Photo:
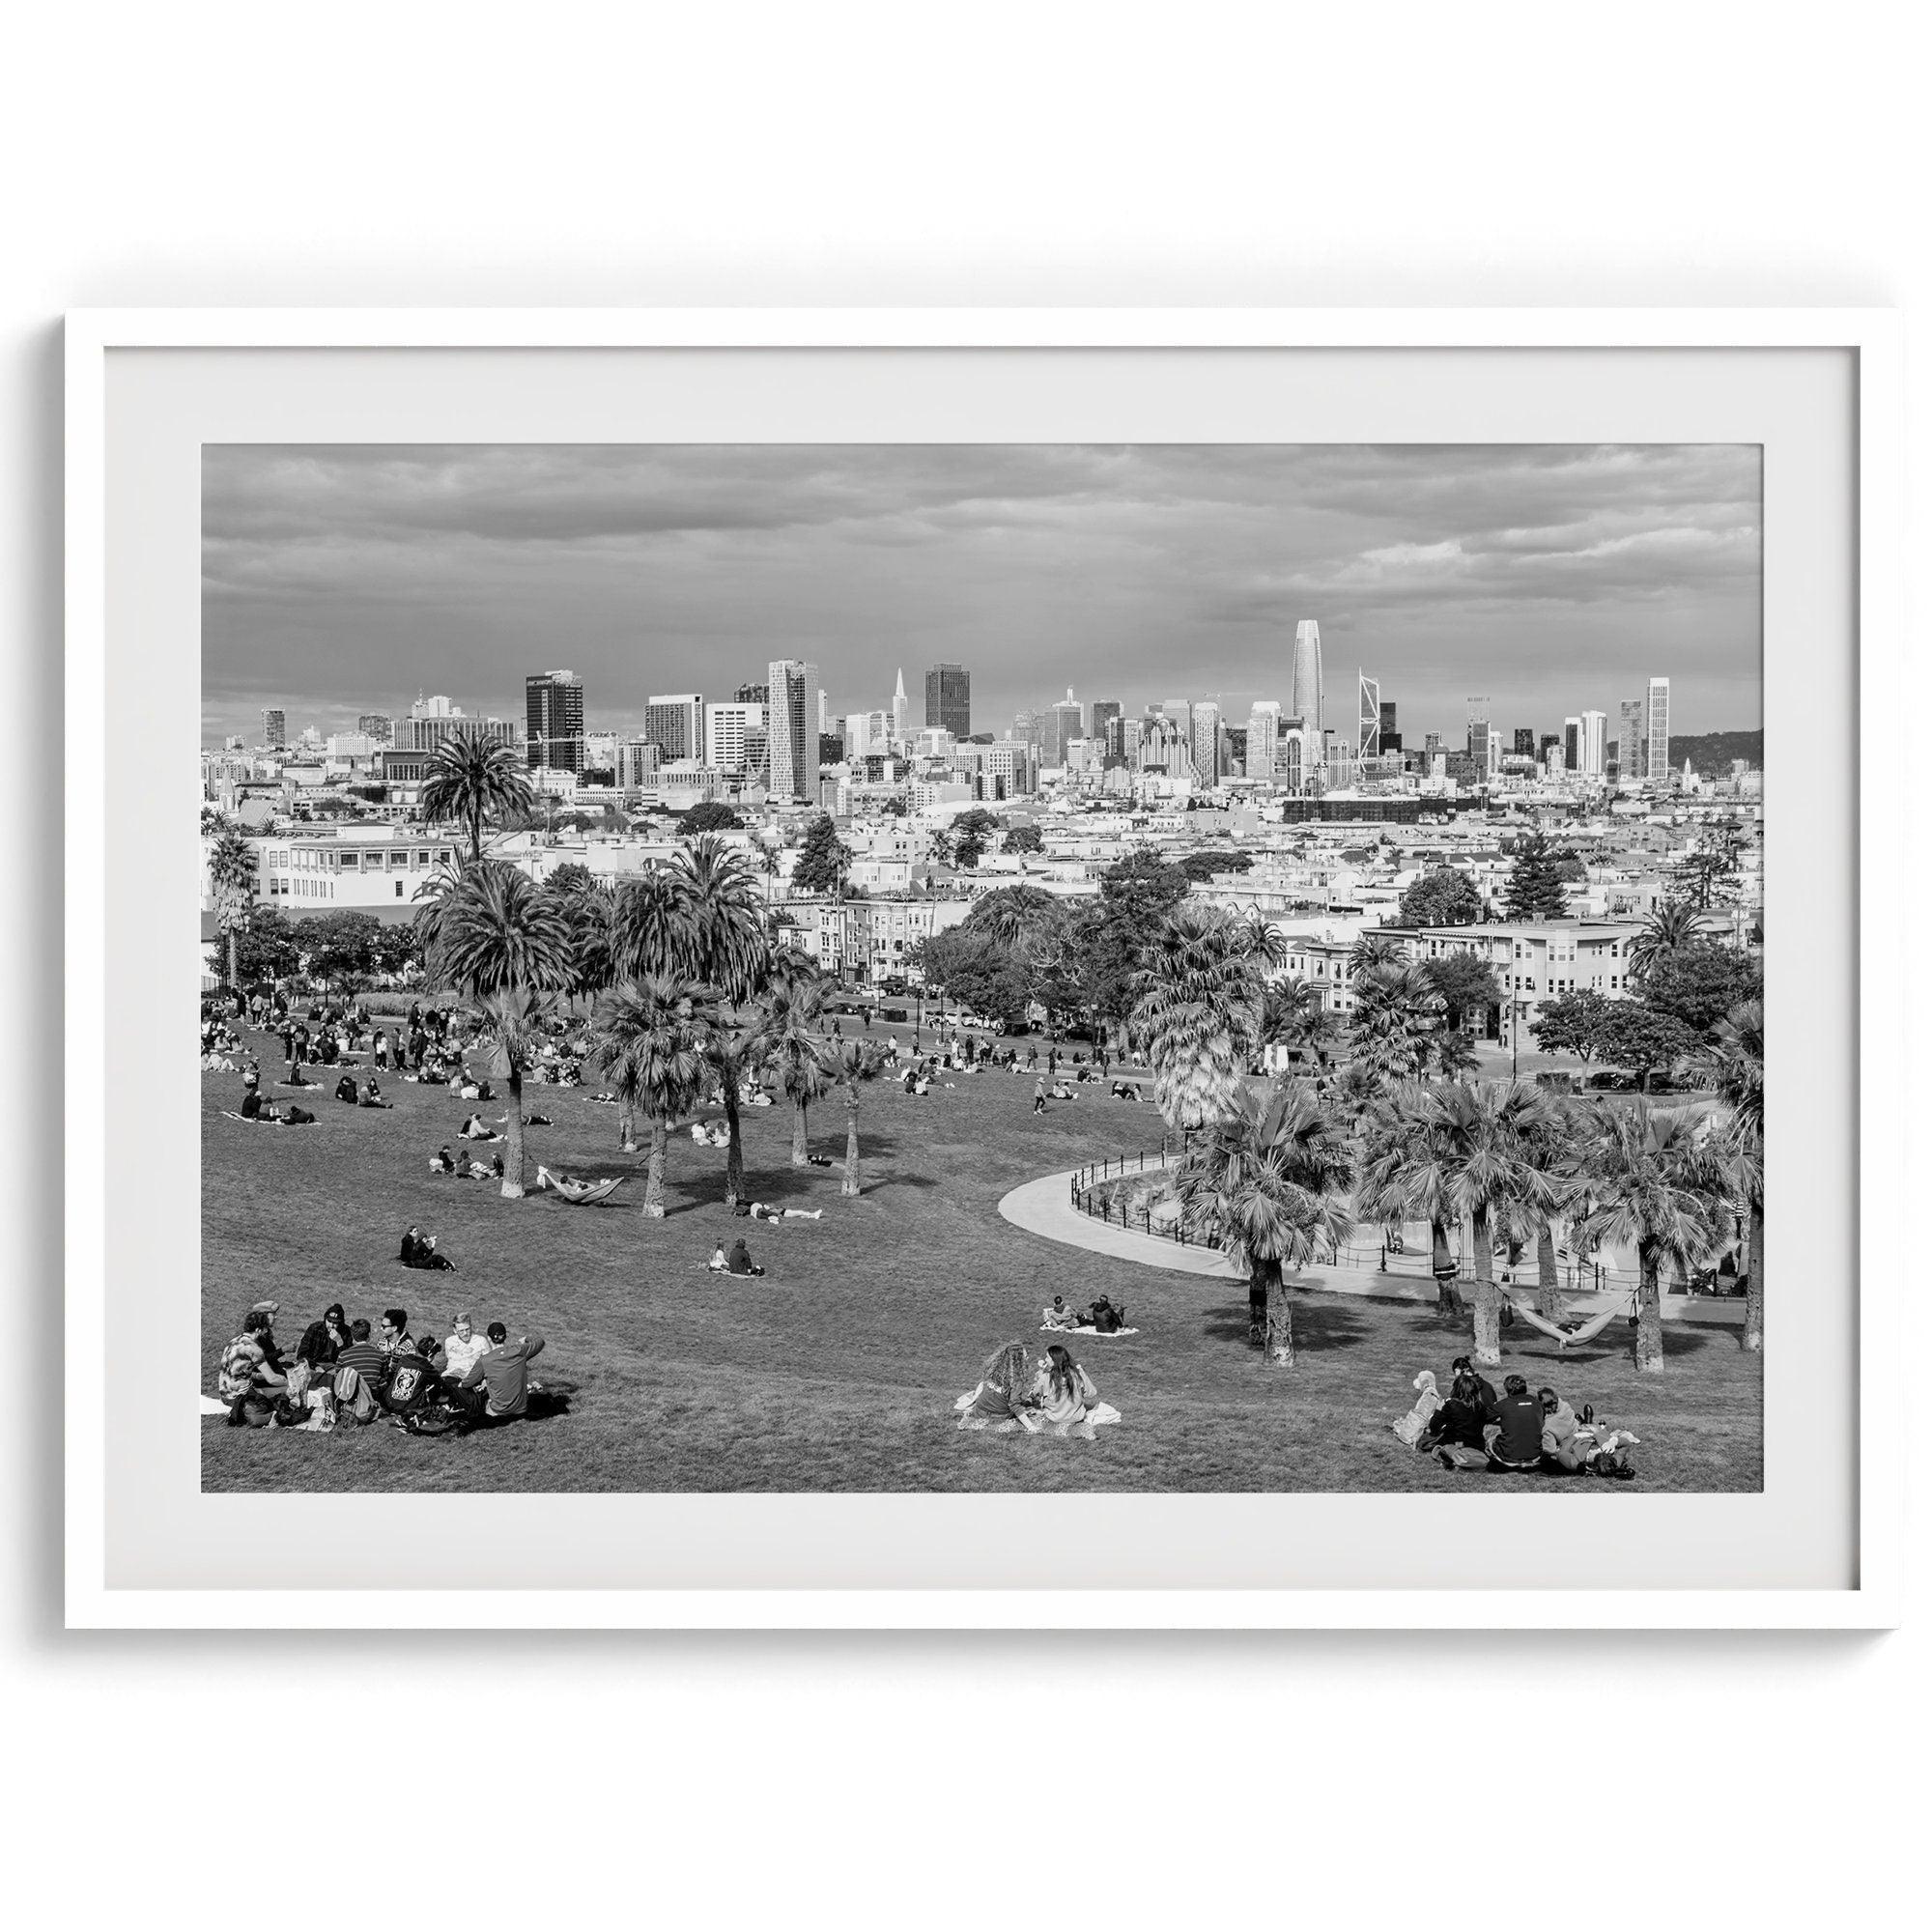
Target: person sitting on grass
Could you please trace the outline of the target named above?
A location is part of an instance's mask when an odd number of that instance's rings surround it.
[[[389,1358],[371,1338],[371,1324],[365,1318],[358,1318],[352,1323],[350,1344],[336,1356],[334,1392],[339,1408],[346,1408],[359,1424],[372,1422],[378,1412],[381,1392],[389,1372]]]
[[[400,1347],[392,1350],[387,1375],[378,1399],[395,1426],[410,1432],[441,1386],[434,1359],[434,1343],[422,1344],[405,1336]]]
[[[376,1338],[378,1347],[386,1354],[392,1354],[412,1345],[412,1338],[408,1331],[408,1316],[405,1308],[391,1307],[384,1311],[381,1320],[381,1326]]]
[[[1452,1379],[1465,1377],[1473,1382],[1482,1404],[1487,1410],[1493,1411],[1498,1400],[1493,1386],[1478,1374],[1470,1357],[1465,1355],[1456,1358],[1451,1365]],[[1486,1419],[1493,1420],[1492,1414]]]
[[[1079,1327],[1081,1319],[1077,1311],[1067,1305],[1062,1295],[1056,1293],[1051,1304],[1042,1310],[1043,1325],[1048,1328],[1059,1330],[1070,1330]]]
[[[1063,1345],[1050,1344],[1036,1385],[1039,1426],[1053,1434],[1094,1440],[1095,1427],[1119,1421],[1119,1411],[1101,1401],[1093,1380]]]
[[[770,1221],[781,1221],[793,1218],[808,1218],[815,1221],[822,1218],[824,1209],[808,1209],[790,1207],[776,1207],[755,1201],[751,1204],[751,1217],[755,1220]]]
[[[297,1360],[307,1363],[313,1370],[330,1367],[353,1338],[343,1305],[338,1302],[328,1305],[322,1317],[305,1329],[297,1349]]]
[[[384,1098],[376,1079],[372,1074],[364,1080],[359,1105],[365,1108],[384,1110],[389,1110],[394,1105]]]
[[[277,1395],[286,1388],[286,1377],[270,1363],[271,1317],[253,1309],[243,1319],[240,1333],[224,1348],[217,1374],[216,1398],[227,1405],[229,1427],[265,1427],[273,1416]]]
[[[353,1106],[357,1104],[357,1088],[353,1074],[345,1072],[339,1079],[334,1090],[334,1098],[339,1102]]]
[[[1007,1434],[1024,1430],[1030,1433],[1038,1426],[1035,1410],[1035,1377],[1025,1345],[1016,1340],[1003,1345],[984,1361],[976,1388],[955,1402],[959,1430]]]
[[[1492,1470],[1520,1473],[1536,1470],[1542,1459],[1543,1411],[1538,1400],[1529,1393],[1524,1377],[1513,1374],[1505,1378],[1504,1394],[1496,1406],[1493,1433],[1487,1434]]]
[[[475,1328],[471,1311],[460,1310],[453,1318],[452,1332],[444,1341],[441,1351],[445,1364],[441,1372],[452,1381],[459,1382],[487,1350],[489,1345],[486,1337]]]
[[[455,1264],[436,1250],[436,1236],[421,1236],[415,1224],[410,1224],[403,1237],[398,1258],[405,1266],[417,1269],[453,1270]]]
[[[493,1426],[520,1419],[527,1413],[529,1385],[528,1363],[544,1350],[545,1341],[541,1335],[526,1335],[512,1345],[503,1322],[493,1321],[487,1330],[490,1346],[460,1380],[455,1395],[476,1426]]]
[[[445,1144],[430,1160],[429,1165],[433,1173],[453,1177],[457,1171],[455,1159],[449,1147]]]
[[[1117,1333],[1126,1325],[1126,1313],[1123,1306],[1113,1304],[1106,1296],[1102,1295],[1095,1298],[1085,1313],[1085,1324],[1103,1334]]]
[[[473,1142],[494,1142],[501,1137],[483,1122],[479,1114],[472,1112],[460,1128],[458,1137]]]
[[[755,1277],[764,1275],[765,1269],[752,1261],[746,1241],[742,1236],[735,1239],[728,1253],[724,1258],[724,1271],[737,1276]]]
[[[1484,1431],[1493,1418],[1493,1403],[1486,1401],[1483,1392],[1486,1385],[1466,1367],[1457,1373],[1448,1397],[1426,1424],[1416,1446],[1437,1457],[1446,1468],[1484,1468],[1489,1463]]]

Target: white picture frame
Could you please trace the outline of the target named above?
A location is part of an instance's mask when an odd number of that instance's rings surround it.
[[[1856,948],[1858,1147],[1854,1576],[1835,1589],[1025,1589],[800,1588],[776,1576],[753,1587],[653,1589],[215,1589],[117,1582],[109,1557],[107,1471],[97,1390],[111,1339],[105,1314],[108,1136],[101,1107],[71,1104],[67,1114],[67,1619],[73,1628],[1882,1628],[1899,1618],[1904,1549],[1903,1239],[1893,1208],[1903,1190],[1904,1101],[1883,1057],[1904,1016],[1903,947],[1886,884],[1902,876],[1902,784],[1890,758],[1871,757],[1859,770],[1855,860],[1861,894]],[[1875,741],[1903,673],[1902,379],[1897,319],[1874,310],[80,310],[67,317],[67,717],[104,717],[111,659],[107,611],[109,363],[118,351],[488,350],[1141,350],[1145,349],[1836,351],[1856,358],[1856,566],[1859,741]],[[101,1016],[110,999],[110,933],[99,882],[110,831],[106,797],[95,775],[71,760],[66,796],[67,1090],[71,1099],[113,1092]]]

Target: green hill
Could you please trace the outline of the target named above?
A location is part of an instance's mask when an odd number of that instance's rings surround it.
[[[1763,765],[1763,732],[1761,727],[1753,730],[1731,730],[1698,734],[1673,734],[1670,740],[1670,760],[1673,771],[1681,771],[1687,758],[1700,777],[1728,777],[1731,761],[1742,758],[1761,770]]]

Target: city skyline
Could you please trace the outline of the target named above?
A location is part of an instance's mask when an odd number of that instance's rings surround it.
[[[998,732],[1071,685],[1080,699],[1156,707],[1183,681],[1230,720],[1293,695],[1295,626],[1319,623],[1330,687],[1360,669],[1399,707],[1404,734],[1453,730],[1470,687],[1490,690],[1495,723],[1548,729],[1584,709],[1609,712],[1668,675],[1673,734],[1759,724],[1759,468],[1755,447],[864,446],[745,446],[208,449],[204,465],[204,743],[255,735],[266,707],[327,729],[438,690],[475,715],[511,711],[526,677],[562,660],[578,668],[590,730],[641,730],[650,696],[669,688],[721,698],[775,659],[812,661],[837,717],[887,707],[898,672],[957,664],[971,677],[976,726]]]

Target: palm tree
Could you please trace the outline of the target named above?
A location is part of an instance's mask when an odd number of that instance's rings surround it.
[[[709,1033],[706,1051],[719,1081],[727,1132],[725,1205],[734,1208],[746,1198],[740,1099],[741,1086],[759,1065],[763,1051],[762,1015],[743,1022],[716,1022]]]
[[[1431,1268],[1437,1287],[1437,1315],[1456,1312],[1453,1283],[1458,1268],[1449,1249],[1448,1227],[1459,1216],[1454,1195],[1454,1171],[1432,1094],[1422,1082],[1410,1080],[1383,1089],[1364,1119],[1363,1147],[1355,1201],[1357,1217],[1386,1224],[1425,1219],[1431,1227]]]
[[[227,941],[227,978],[231,991],[239,985],[239,936],[247,926],[252,912],[259,875],[257,847],[231,826],[220,831],[210,852],[209,871],[217,923]]]
[[[1262,972],[1257,959],[1239,941],[1235,923],[1216,911],[1183,904],[1152,934],[1132,982],[1136,996],[1130,1017],[1131,1038],[1147,1055],[1153,1073],[1156,1099],[1168,1127],[1185,1133],[1228,1114],[1242,1090],[1245,1060],[1260,1031],[1262,1016]]]
[[[1734,1190],[1747,1217],[1748,1232],[1746,1321],[1740,1343],[1747,1351],[1761,1352],[1763,1345],[1763,1140],[1764,1009],[1761,999],[1740,1003],[1718,1026],[1712,1055],[1717,1090],[1729,1115],[1724,1136]]]
[[[733,1003],[748,997],[763,980],[772,952],[760,915],[753,877],[740,854],[716,838],[707,835],[677,854],[670,870],[681,895],[680,936],[690,976],[717,987]]]
[[[1241,923],[1241,939],[1251,953],[1268,970],[1279,968],[1287,958],[1287,939],[1279,927],[1270,921],[1259,906],[1253,906]]]
[[[1639,1372],[1659,1372],[1664,1362],[1659,1276],[1665,1263],[1687,1275],[1724,1246],[1729,1192],[1720,1155],[1685,1113],[1661,1113],[1639,1098],[1628,1107],[1598,1104],[1589,1120],[1580,1165],[1591,1205],[1572,1232],[1588,1246],[1607,1240],[1635,1247],[1638,1262],[1637,1321],[1634,1361]]]
[[[1526,1082],[1452,1084],[1432,1093],[1435,1143],[1447,1171],[1450,1199],[1459,1214],[1469,1217],[1475,1282],[1474,1354],[1480,1365],[1500,1364],[1500,1295],[1493,1277],[1493,1239],[1497,1231],[1512,1238],[1526,1237],[1551,1217],[1561,1197],[1557,1176],[1544,1166],[1548,1145],[1540,1135],[1546,1104],[1533,1086]]]
[[[773,981],[765,995],[765,1014],[760,1030],[760,1047],[765,1061],[779,1069],[783,1092],[795,1106],[791,1165],[801,1168],[809,1166],[809,1107],[831,1090],[836,1074],[838,1043],[826,1027],[827,986],[816,978]]]
[[[1293,1051],[1314,1049],[1320,1058],[1321,1045],[1332,1035],[1333,1021],[1317,987],[1306,980],[1282,977],[1268,980],[1264,985],[1258,1045],[1280,1045]]]
[[[581,867],[565,867],[546,880],[542,889],[560,910],[570,934],[571,971],[565,991],[570,1000],[592,1001],[615,980],[612,923],[615,898],[608,886],[591,878]]]
[[[524,767],[511,747],[497,739],[458,726],[433,752],[421,795],[422,815],[430,821],[457,821],[468,827],[470,864],[481,861],[483,826],[488,818],[502,821],[527,816],[533,809],[534,792]]]
[[[1631,945],[1629,958],[1629,976],[1640,980],[1666,955],[1679,950],[1696,938],[1704,925],[1702,915],[1688,902],[1678,900],[1664,903],[1652,912]]]
[[[612,961],[616,980],[689,977],[693,950],[688,894],[681,871],[667,866],[653,866],[620,883],[611,915]]]
[[[845,1163],[840,1191],[844,1197],[856,1197],[862,1192],[860,1173],[859,1104],[861,1085],[877,1078],[885,1064],[883,1050],[871,1042],[861,1040],[838,1041],[835,1083],[844,1095],[847,1118],[847,1138]]]
[[[1555,1233],[1556,1219],[1578,1210],[1584,1203],[1579,1183],[1579,1133],[1577,1108],[1570,1102],[1553,1094],[1544,1094],[1542,1115],[1525,1124],[1525,1132],[1533,1144],[1535,1160],[1549,1180],[1552,1195],[1546,1210],[1534,1216],[1538,1272],[1537,1312],[1553,1321],[1561,1317]]]
[[[1357,937],[1350,954],[1351,962],[1357,974],[1397,963],[1405,956],[1395,941],[1365,931]]]
[[[1435,1036],[1431,1044],[1431,1054],[1436,1073],[1445,1080],[1459,1080],[1473,1072],[1477,1065],[1477,1056],[1468,1035],[1462,1027],[1445,1027]]]
[[[1355,1006],[1350,1021],[1350,1052],[1355,1061],[1383,1079],[1418,1079],[1427,1067],[1441,1027],[1446,1004],[1421,965],[1404,958],[1360,969],[1355,978]]]
[[[1175,1188],[1184,1229],[1199,1238],[1217,1242],[1234,1266],[1249,1275],[1250,1330],[1261,1338],[1266,1359],[1283,1368],[1293,1365],[1293,1328],[1284,1280],[1284,1265],[1299,1266],[1341,1241],[1353,1222],[1347,1198],[1350,1171],[1345,1144],[1309,1084],[1281,1079],[1263,1092],[1240,1089],[1225,1111],[1192,1142],[1176,1172]]]
[[[438,907],[433,973],[471,998],[496,1033],[495,1070],[505,1081],[507,1143],[502,1195],[517,1199],[524,1194],[525,1136],[522,1081],[533,1038],[534,1024],[550,996],[568,984],[571,969],[570,931],[561,912],[522,871],[501,863],[480,861],[470,866]]]
[[[649,975],[640,980],[626,980],[606,994],[598,1009],[592,1046],[593,1062],[610,1073],[627,1112],[643,1111],[652,1123],[642,1215],[657,1220],[665,1215],[665,1184],[670,1122],[698,1100],[706,1078],[709,1027],[697,987],[665,976]]]

